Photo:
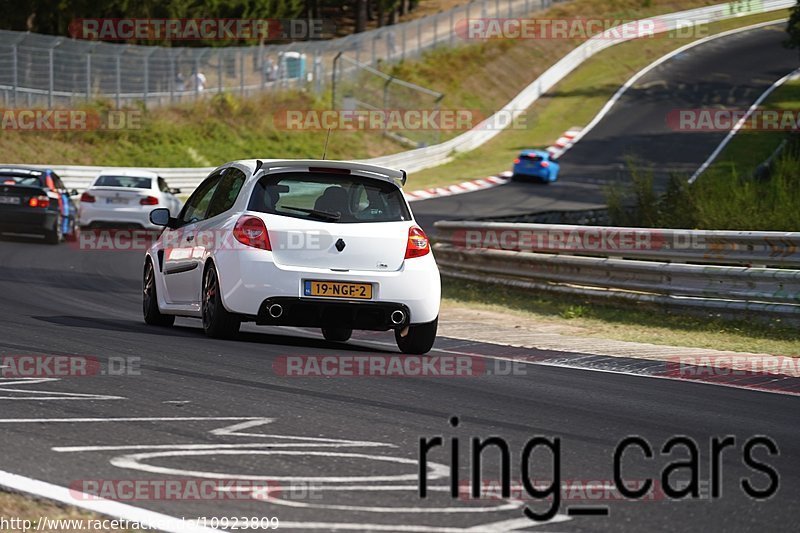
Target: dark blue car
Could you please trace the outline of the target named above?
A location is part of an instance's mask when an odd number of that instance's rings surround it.
[[[0,233],[8,233],[43,236],[48,243],[57,244],[64,239],[73,240],[76,236],[77,209],[71,197],[77,195],[77,191],[68,191],[58,175],[54,171],[19,167],[2,167],[0,171]]]
[[[512,180],[532,180],[547,183],[553,182],[557,180],[559,171],[559,164],[551,158],[550,154],[546,151],[540,150],[528,149],[521,152],[518,158],[514,160]]]

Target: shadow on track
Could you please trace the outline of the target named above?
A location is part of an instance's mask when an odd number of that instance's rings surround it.
[[[241,331],[236,338],[229,340],[216,340],[207,338],[198,321],[198,327],[182,326],[163,327],[149,326],[141,322],[134,320],[100,318],[87,316],[62,315],[60,316],[32,316],[33,319],[60,326],[72,328],[82,328],[106,331],[136,334],[148,334],[168,337],[197,338],[210,342],[217,342],[221,344],[240,345],[245,343],[278,346],[301,347],[316,349],[345,349],[349,351],[368,352],[394,353],[390,350],[370,348],[346,343],[329,342],[323,339],[270,333],[260,333],[249,331]]]

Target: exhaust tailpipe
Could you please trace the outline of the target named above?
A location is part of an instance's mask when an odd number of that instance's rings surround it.
[[[271,317],[276,319],[281,317],[283,313],[283,309],[281,305],[279,304],[273,304],[269,307],[268,312]]]
[[[405,321],[406,317],[405,313],[401,310],[396,310],[391,313],[390,318],[394,325],[400,325]]]

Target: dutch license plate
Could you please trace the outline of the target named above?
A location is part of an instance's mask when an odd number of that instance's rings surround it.
[[[309,280],[304,282],[304,296],[335,298],[368,299],[372,299],[372,285],[367,283],[356,283],[325,281],[313,281]]]
[[[21,202],[19,197],[11,196],[0,196],[0,204],[15,205],[19,205]]]
[[[107,204],[127,204],[128,200],[124,198],[107,198],[106,201]]]

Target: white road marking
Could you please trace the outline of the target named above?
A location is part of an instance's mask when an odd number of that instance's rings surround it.
[[[524,529],[568,521],[570,517],[558,514],[549,522],[535,522],[526,518],[520,519],[514,519],[494,522],[463,528],[444,526],[404,525],[371,524],[363,523],[358,524],[335,522],[298,522],[280,521],[280,529],[312,529],[335,530],[404,532],[413,533],[449,533],[480,532],[493,533],[509,531],[520,531]]]
[[[167,457],[189,457],[219,455],[256,455],[315,456],[341,458],[354,458],[418,466],[417,460],[407,458],[356,453],[304,451],[264,450],[176,450],[172,451],[134,454],[117,457],[110,460],[111,464],[120,468],[124,468],[157,474],[217,479],[264,480],[270,481],[336,483],[400,481],[417,480],[418,473],[386,476],[276,476],[229,474],[204,471],[197,471],[164,467],[142,463],[142,460]],[[430,469],[428,480],[444,478],[450,470],[447,466],[437,463],[429,462]]]
[[[359,446],[360,447],[397,447],[386,443],[373,443],[354,441],[343,441],[339,443],[299,443],[295,442],[285,443],[264,442],[248,444],[176,444],[154,445],[130,445],[108,446],[82,446],[54,447],[50,450],[61,453],[95,452],[104,451],[126,451],[149,450],[203,450],[218,449],[279,448],[297,447],[310,448],[330,448]]]
[[[9,393],[17,393],[19,396],[0,396],[0,400],[28,401],[26,400],[45,401],[70,400],[124,400],[125,398],[120,396],[52,391],[32,390],[15,388],[8,388],[13,386],[32,385],[55,382],[61,381],[59,378],[0,378],[0,392]]]
[[[249,429],[260,426],[270,424],[276,419],[272,418],[262,418],[242,422],[229,426],[212,430],[211,433],[218,436],[254,436],[258,437],[262,436],[261,434],[247,433],[240,432],[242,430]]]
[[[161,422],[184,421],[230,421],[253,420],[263,420],[263,417],[110,417],[108,418],[30,418],[26,419],[20,418],[16,418],[0,419],[0,423],[98,423],[121,422]]]
[[[394,507],[372,506],[360,506],[325,504],[311,503],[270,497],[267,501],[273,504],[296,508],[300,508],[343,511],[358,512],[389,513],[429,514],[444,513],[448,514],[455,513],[475,513],[502,512],[516,510],[522,506],[519,502],[508,501],[506,503],[495,506],[473,507],[459,506],[461,507]]]
[[[56,453],[137,450],[150,450],[151,452],[116,457],[109,462],[114,466],[154,473],[203,478],[265,480],[294,483],[311,482],[330,484],[322,489],[331,492],[362,492],[418,491],[416,484],[381,485],[376,482],[417,480],[418,473],[387,476],[341,476],[319,477],[285,476],[246,476],[181,470],[145,464],[141,460],[168,457],[183,457],[221,455],[270,455],[306,457],[311,456],[387,462],[418,466],[416,459],[359,453],[348,453],[325,451],[309,451],[307,448],[340,447],[383,447],[396,448],[394,444],[380,442],[270,434],[250,433],[246,430],[272,423],[275,419],[264,417],[122,417],[118,418],[80,418],[0,419],[0,423],[92,423],[123,422],[228,421],[234,421],[238,423],[209,431],[216,436],[265,437],[289,442],[265,442],[238,444],[172,444],[105,446],[65,446],[52,448]],[[319,522],[281,522],[281,526],[290,529],[335,529],[357,531],[402,531],[435,533],[465,531],[516,531],[541,525],[524,518],[506,520],[462,528],[425,525],[401,525]],[[449,507],[402,507],[358,506],[308,503],[273,498],[265,502],[289,507],[357,512],[431,514],[506,512],[520,508],[524,502],[514,499],[499,499],[496,506],[488,507],[455,506]],[[428,479],[442,479],[448,475],[449,467],[438,463],[429,463]],[[115,502],[106,502],[135,513],[150,512]],[[429,486],[430,491],[440,493],[449,492],[449,486]],[[55,487],[68,493],[66,504],[76,504],[74,496],[66,489]],[[557,515],[549,524],[571,519],[565,515]],[[192,531],[193,523],[179,522],[184,531]],[[127,518],[118,512],[108,510],[100,512],[122,518]],[[305,448],[301,450],[275,450],[276,447]],[[77,505],[87,508],[83,503],[98,504],[98,501],[88,500]],[[338,485],[357,482],[368,483],[360,485]],[[238,488],[220,488],[220,490],[249,490]],[[166,531],[178,531],[170,527],[159,527]],[[157,515],[169,520],[178,520],[164,515]],[[167,450],[158,453],[152,450]]]
[[[471,527],[466,529],[466,531],[483,532],[496,532],[501,533],[507,531],[517,531],[521,529],[543,525],[557,523],[572,520],[568,515],[558,514],[553,519],[543,522],[536,522],[526,518],[515,518]]]

